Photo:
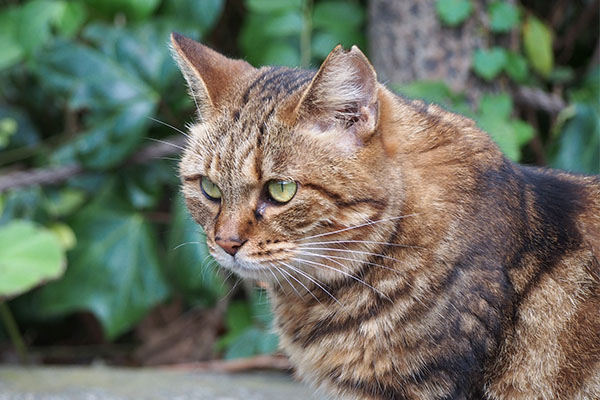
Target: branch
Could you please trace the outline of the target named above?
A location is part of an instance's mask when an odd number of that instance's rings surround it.
[[[290,370],[291,365],[287,357],[279,355],[259,355],[254,357],[230,360],[216,360],[179,364],[172,365],[167,368],[211,372],[217,372],[234,373],[252,370],[261,369]]]
[[[567,106],[567,105],[560,95],[548,93],[538,88],[524,87],[518,87],[514,92],[516,102],[551,114],[555,114],[559,112]]]
[[[31,169],[23,171],[17,171],[9,173],[0,177],[0,193],[13,189],[36,185],[47,185],[60,183],[70,178],[88,171],[82,165],[77,164],[63,166]],[[168,138],[163,142],[154,143],[146,146],[126,160],[122,165],[144,163],[157,158],[179,153],[180,147],[184,145],[185,141],[185,136],[175,135]]]

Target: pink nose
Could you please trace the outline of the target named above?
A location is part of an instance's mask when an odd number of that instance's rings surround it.
[[[229,254],[233,257],[246,241],[246,240],[243,241],[239,239],[235,238],[223,239],[219,237],[215,237],[215,242]]]

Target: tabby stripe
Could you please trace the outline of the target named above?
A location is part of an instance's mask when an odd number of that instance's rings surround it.
[[[257,77],[247,88],[242,97],[242,101],[239,107],[240,110],[244,108],[244,107],[247,103],[248,102],[251,91],[258,85],[261,80],[274,71],[278,70],[278,68],[273,67],[268,69]]]
[[[365,203],[373,205],[381,210],[386,208],[387,202],[383,200],[379,199],[367,198],[368,199],[362,198],[354,199],[346,201],[347,200],[342,200],[342,196],[339,194],[329,190],[324,187],[320,185],[308,182],[310,183],[302,183],[302,186],[319,192],[326,197],[328,197],[337,206],[341,208],[346,208],[355,206],[359,204],[363,204]]]

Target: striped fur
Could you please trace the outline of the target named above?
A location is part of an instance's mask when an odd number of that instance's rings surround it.
[[[495,144],[469,120],[432,105],[398,98],[377,82],[371,66],[359,50],[335,49],[318,72],[277,67],[254,68],[244,62],[230,60],[189,39],[174,34],[173,51],[202,113],[202,120],[190,128],[190,139],[181,163],[182,189],[192,215],[204,228],[211,253],[221,265],[245,277],[265,281],[269,286],[282,346],[302,379],[338,399],[600,399],[600,180],[596,177],[577,176],[562,172],[516,165],[504,158]],[[299,186],[295,197],[283,206],[270,202],[265,195],[265,184],[272,179],[295,180]],[[217,184],[223,195],[221,202],[209,201],[201,192],[198,181],[204,175]],[[229,235],[243,243],[234,258],[216,244],[215,236]]]

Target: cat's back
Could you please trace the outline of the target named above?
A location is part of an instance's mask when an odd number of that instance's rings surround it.
[[[515,165],[515,174],[520,184],[520,197],[523,206],[519,217],[528,234],[520,233],[521,246],[512,249],[512,260],[505,266],[515,291],[513,329],[509,330],[492,372],[490,391],[497,398],[526,399],[530,393],[538,393],[540,398],[581,399],[600,399],[600,179],[596,177],[575,175],[552,170]]]

